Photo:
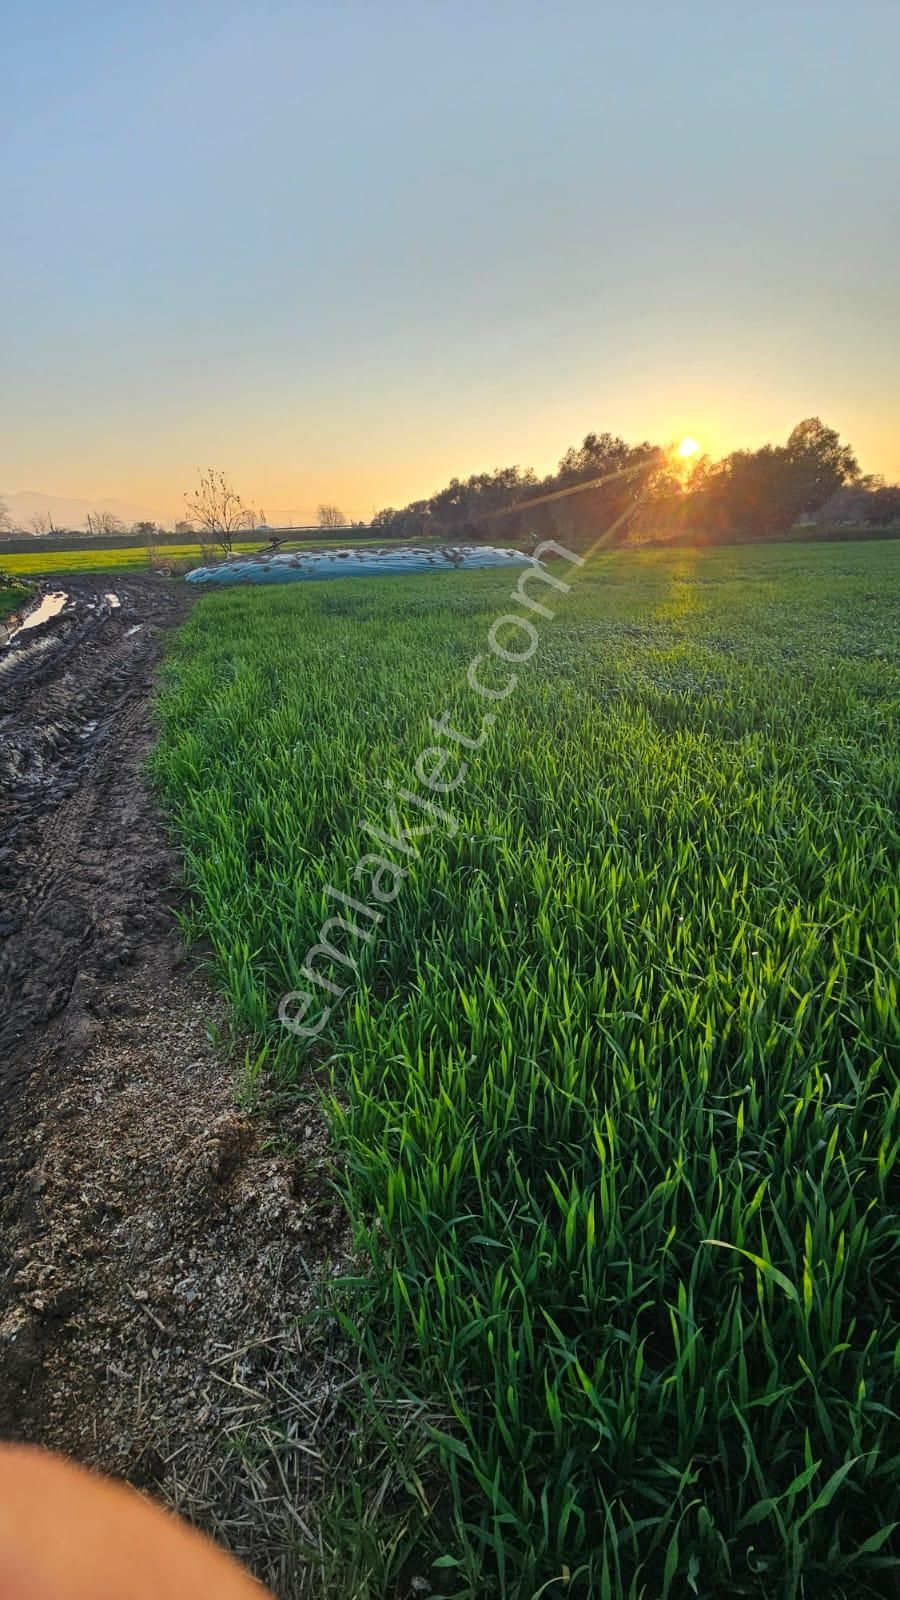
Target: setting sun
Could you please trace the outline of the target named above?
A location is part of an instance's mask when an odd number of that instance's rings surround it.
[[[680,443],[677,450],[679,457],[686,459],[698,453],[700,449],[698,441],[692,437],[684,437]]]

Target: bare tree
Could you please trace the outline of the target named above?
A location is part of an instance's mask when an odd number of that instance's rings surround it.
[[[227,553],[232,551],[235,534],[254,526],[254,513],[243,501],[223,471],[207,468],[205,472],[198,468],[199,486],[193,494],[186,493],[184,497],[191,521],[214,543]]]
[[[34,534],[39,536],[56,533],[56,529],[50,514],[45,512],[35,512],[28,519],[27,525]]]
[[[106,536],[124,533],[124,525],[120,519],[112,513],[104,510],[98,510],[87,513],[86,526],[89,534]]]
[[[337,505],[324,503],[317,508],[317,521],[319,526],[324,528],[333,529],[344,527],[348,525],[348,519],[341,509]]]
[[[10,533],[14,531],[14,525],[8,507],[4,501],[0,500],[0,533]]]

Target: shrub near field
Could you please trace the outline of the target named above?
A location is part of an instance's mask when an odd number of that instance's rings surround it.
[[[13,581],[0,571],[0,621],[16,611],[27,601],[31,590]]]
[[[337,1088],[330,1111],[361,1263],[343,1303],[375,1395],[421,1397],[432,1419],[417,1493],[387,1495],[396,1538],[360,1577],[352,1484],[333,1488],[347,1535],[345,1593],[386,1594],[402,1569],[455,1596],[882,1596],[894,1592],[900,1565],[900,1319],[898,1315],[898,753],[898,548],[785,548],[602,558],[580,574],[540,630],[540,646],[451,800],[458,831],[436,830],[369,943],[355,942],[361,970],[324,1034]],[[294,987],[323,920],[338,911],[325,886],[353,893],[362,817],[386,829],[393,785],[416,787],[413,764],[441,713],[474,737],[484,705],[466,687],[465,668],[508,603],[510,577],[486,573],[223,593],[200,602],[173,649],[162,701],[157,775],[182,838],[196,919],[242,1022],[272,1036],[279,995]],[[281,1029],[283,1070],[303,1052]]]

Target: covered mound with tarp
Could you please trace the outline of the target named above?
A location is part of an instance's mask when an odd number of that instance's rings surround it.
[[[352,576],[397,575],[466,568],[500,567],[525,563],[529,559],[516,550],[486,546],[456,546],[452,547],[373,547],[349,549],[263,553],[249,557],[230,557],[218,564],[196,568],[187,574],[186,581],[195,584],[278,583]]]

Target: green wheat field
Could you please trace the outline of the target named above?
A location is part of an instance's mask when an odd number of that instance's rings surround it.
[[[354,1227],[356,1269],[332,1294],[342,1334],[356,1349],[376,1431],[379,1406],[420,1401],[420,1453],[370,1508],[358,1484],[334,1483],[334,1517],[348,1539],[343,1594],[401,1594],[411,1572],[426,1574],[425,1592],[463,1597],[882,1597],[900,1592],[900,1218],[898,719],[900,708],[900,546],[883,543],[607,554],[580,571],[553,567],[572,589],[538,594],[557,614],[533,618],[540,644],[505,701],[479,701],[465,677],[495,618],[510,609],[511,574],[490,572],[227,590],[201,599],[171,649],[158,708],[161,736],[153,772],[184,851],[191,937],[207,939],[216,978],[282,1088],[325,1080],[338,1180]],[[354,866],[388,819],[440,717],[475,740],[486,710],[496,718],[480,749],[456,748],[469,767],[414,857],[367,939],[337,933],[359,969],[332,968],[347,991],[312,1045],[279,1026],[276,1009],[337,905],[326,888],[368,899]]]

